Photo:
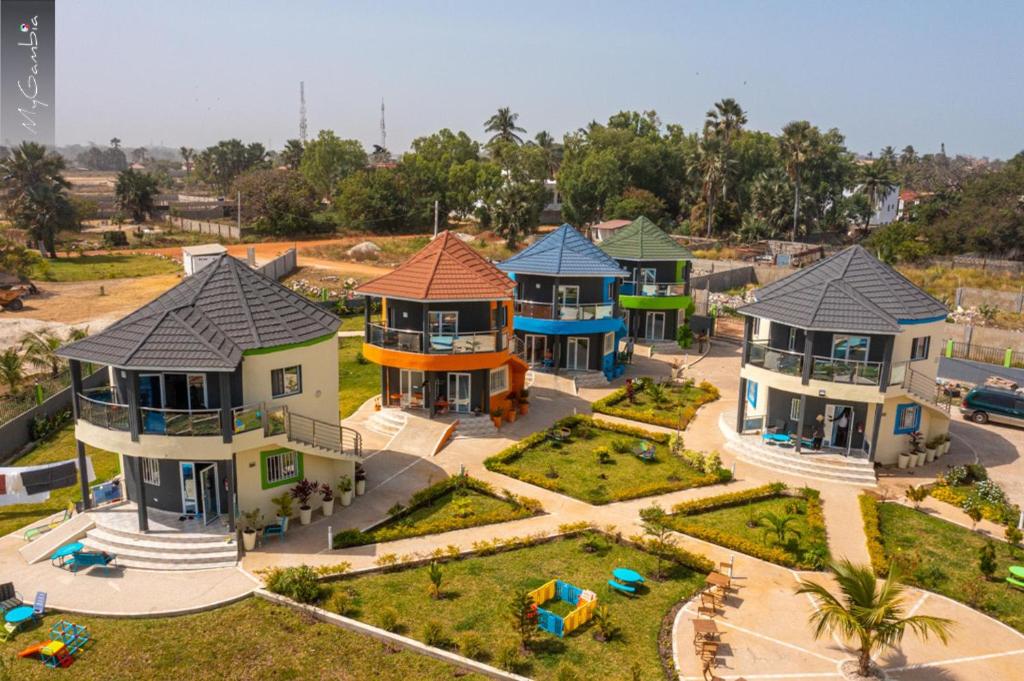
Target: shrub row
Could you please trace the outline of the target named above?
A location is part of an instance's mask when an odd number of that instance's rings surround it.
[[[413,526],[401,526],[387,527],[390,523],[400,520],[448,493],[452,493],[461,488],[498,498],[488,483],[466,476],[453,476],[419,491],[410,498],[408,507],[395,514],[381,527],[366,532],[356,529],[346,529],[335,534],[333,542],[334,549],[378,543],[418,536],[443,533],[450,531],[526,518],[542,512],[542,508],[538,500],[512,495],[500,497],[512,507],[462,518],[452,518],[421,522]]]
[[[867,547],[871,564],[876,576],[885,577],[889,571],[889,562],[885,552],[880,530],[877,499],[872,494],[860,494],[859,501],[865,534],[867,539]]]
[[[681,418],[670,409],[663,412],[647,412],[633,409],[628,406],[620,406],[621,402],[626,399],[628,394],[626,388],[620,388],[609,395],[593,403],[591,408],[594,412],[671,428],[680,427],[684,430],[695,416],[697,409],[707,403],[719,399],[721,393],[717,387],[706,381],[702,381],[697,387],[703,394],[689,401],[682,411]],[[645,377],[644,382],[653,380]]]
[[[991,503],[984,501],[972,494],[970,489],[940,485],[932,486],[929,493],[933,498],[958,507],[965,510],[972,505],[976,505],[981,511],[983,518],[1004,525],[1016,522],[1019,516],[1019,507],[1005,503]]]
[[[704,555],[693,553],[677,546],[667,546],[661,545],[656,540],[639,535],[630,537],[630,542],[639,549],[689,569],[706,574],[714,570],[714,563]]]
[[[673,514],[684,515],[691,515],[716,509],[730,507],[750,502],[772,498],[781,495],[786,489],[785,483],[775,482],[758,487],[746,490],[682,502],[672,508]]]

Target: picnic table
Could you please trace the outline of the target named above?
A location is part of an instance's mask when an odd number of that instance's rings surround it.
[[[1011,575],[1019,579],[1024,579],[1024,566],[1013,565],[1008,568]]]
[[[65,545],[57,549],[51,556],[51,564],[55,561],[59,561],[56,565],[63,568],[68,558],[81,551],[84,549],[84,545],[80,542],[74,542]]]
[[[731,585],[731,580],[728,576],[715,571],[709,573],[706,579],[706,582],[711,585],[723,589],[728,589]]]
[[[612,573],[614,578],[619,581],[624,583],[631,584],[641,583],[645,581],[643,576],[633,570],[626,568],[615,568]]]

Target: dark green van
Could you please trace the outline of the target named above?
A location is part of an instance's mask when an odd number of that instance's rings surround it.
[[[990,386],[979,386],[970,390],[964,398],[961,404],[960,410],[964,417],[981,424],[991,421],[1011,425],[1024,426],[1024,395],[1016,391]]]

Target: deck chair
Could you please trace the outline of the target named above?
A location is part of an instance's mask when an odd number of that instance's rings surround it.
[[[105,573],[109,573],[109,568],[112,563],[117,568],[117,555],[105,552],[99,552],[81,551],[72,555],[65,564],[75,575],[80,569],[98,565],[104,567]]]
[[[288,526],[289,518],[284,518],[282,523],[268,525],[263,528],[263,539],[274,536],[277,536],[283,539],[283,535],[286,533]]]
[[[12,582],[8,582],[0,585],[0,613],[4,613],[11,609],[19,606],[23,604],[23,600],[21,594],[16,591]]]
[[[47,592],[38,591],[36,595],[33,607],[33,616],[38,618],[43,616],[45,613],[45,609],[47,598]]]
[[[59,526],[68,520],[73,516],[75,509],[74,502],[69,502],[61,518],[52,520],[46,525],[29,528],[24,533],[22,538],[26,541],[31,541],[41,535]]]

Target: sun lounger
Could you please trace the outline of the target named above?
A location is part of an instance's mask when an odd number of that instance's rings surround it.
[[[1012,576],[1006,577],[1006,582],[1011,585],[1024,590],[1024,580],[1017,579]]]

